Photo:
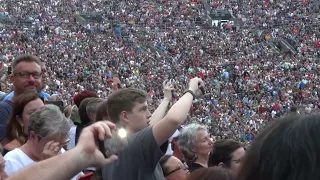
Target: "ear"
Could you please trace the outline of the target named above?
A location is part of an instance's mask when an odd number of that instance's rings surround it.
[[[128,114],[126,111],[122,111],[120,114],[120,120],[124,121],[127,125],[129,123]]]
[[[33,144],[38,141],[38,138],[35,132],[34,131],[30,131],[29,136],[28,134],[30,141],[31,139],[32,144]]]
[[[226,165],[222,162],[221,161],[218,165],[218,167],[220,167],[224,168],[225,166]]]
[[[24,126],[22,118],[18,115],[16,115],[16,118],[21,126]]]

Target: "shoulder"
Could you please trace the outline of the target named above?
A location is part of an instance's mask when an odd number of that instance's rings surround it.
[[[4,157],[4,158],[6,161],[14,159],[17,157],[19,157],[22,153],[22,152],[19,148],[15,148],[17,149],[14,149],[8,152]]]
[[[50,94],[47,93],[43,91],[41,91],[40,94],[43,98],[50,98],[51,97]]]
[[[4,100],[6,101],[1,101],[0,104],[0,111],[6,111],[10,110],[12,106],[12,102],[8,100]]]

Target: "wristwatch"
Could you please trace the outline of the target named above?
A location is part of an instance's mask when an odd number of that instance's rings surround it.
[[[184,96],[184,94],[189,93],[193,96],[193,100],[195,100],[195,96],[196,97],[194,92],[190,90],[186,90],[183,94]]]

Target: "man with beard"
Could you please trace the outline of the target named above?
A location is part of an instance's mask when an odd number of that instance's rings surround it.
[[[42,60],[40,64],[40,65],[42,73],[42,84],[41,88],[42,90],[45,89],[46,85],[47,85],[47,81],[48,77],[47,69],[44,62]],[[44,100],[48,100],[51,96],[47,93],[45,91],[41,91],[39,94]],[[2,101],[11,100],[14,95],[14,91],[10,92],[7,96],[6,94],[6,98],[5,96]]]
[[[16,97],[26,92],[40,92],[42,87],[42,76],[41,65],[40,67],[41,62],[39,58],[35,56],[31,55],[23,55],[18,57],[13,61],[12,66],[12,72],[10,76],[10,80],[13,84],[14,94],[11,100],[7,100],[0,102],[0,141],[3,140],[7,125],[7,122],[10,116],[12,108],[12,101]]]

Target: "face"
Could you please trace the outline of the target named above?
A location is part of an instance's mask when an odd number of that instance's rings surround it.
[[[40,89],[44,89],[47,84],[48,76],[47,68],[46,67],[44,62],[43,61],[40,65],[42,74],[42,88]]]
[[[18,63],[16,67],[13,70],[13,74],[10,78],[14,86],[14,90],[20,94],[27,91],[34,92],[40,92],[41,88],[42,80],[41,69],[39,65],[37,63],[33,62],[27,62],[23,61],[19,63]]]
[[[194,152],[198,154],[196,155],[207,156],[209,154],[212,149],[213,145],[213,143],[210,137],[210,136],[207,131],[204,130],[200,130],[196,132],[196,141],[194,149]]]
[[[70,140],[66,137],[42,137],[34,132],[35,131],[31,131],[29,139],[33,142],[33,146],[31,146],[35,149],[33,149],[34,155],[37,159],[42,160],[42,153],[44,150],[46,144],[51,141],[57,142],[60,144],[59,147],[60,148],[59,150],[60,152],[61,148],[65,146],[69,141]]]
[[[42,107],[44,106],[44,104],[40,98],[37,99],[32,101],[28,102],[24,108],[22,115],[22,118],[18,117],[19,122],[22,127],[24,127],[24,132],[27,133],[28,131],[28,124],[30,116],[32,113],[38,110]]]
[[[165,178],[167,179],[165,180],[177,180],[177,179],[181,180],[185,180],[187,178],[187,174],[189,174],[188,167],[188,166],[184,164],[177,158],[173,156],[168,159],[168,161],[163,165],[167,167],[168,167],[168,171]]]
[[[1,154],[0,152],[0,180],[4,180],[8,177],[5,171],[4,172],[5,162],[2,155]]]
[[[242,148],[239,148],[232,153],[232,157],[230,166],[229,170],[237,174],[239,170],[241,164],[241,160],[242,160],[245,154],[245,152],[244,148],[240,147]]]
[[[132,112],[124,112],[123,115],[125,117],[123,117],[126,121],[128,125],[128,127],[134,131],[135,132],[137,132],[149,126],[149,122],[150,122],[149,118],[151,117],[151,114],[148,108],[148,106],[147,102],[143,102],[145,103],[135,103],[137,104],[133,107]]]

